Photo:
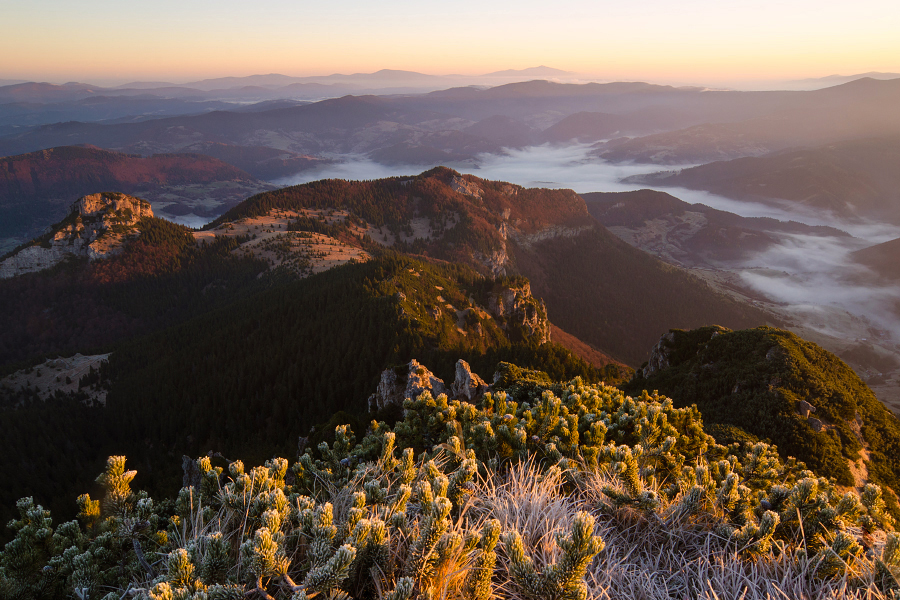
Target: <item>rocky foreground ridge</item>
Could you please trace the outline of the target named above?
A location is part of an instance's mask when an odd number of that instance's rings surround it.
[[[73,204],[67,217],[59,223],[51,227],[49,231],[24,247],[15,250],[0,263],[0,278],[7,278],[22,274],[35,272],[50,268],[71,257],[85,258],[94,260],[107,257],[120,251],[126,238],[136,234],[135,225],[144,217],[154,217],[151,205],[146,201],[124,194],[107,192],[84,196]]]

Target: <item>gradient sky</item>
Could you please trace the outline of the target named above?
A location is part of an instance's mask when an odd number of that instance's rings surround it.
[[[300,0],[80,0],[0,0],[0,78],[54,81],[124,82],[136,79],[182,81],[208,77],[276,72],[291,75],[369,72],[384,68],[411,70],[436,74],[475,74],[542,64],[603,78],[707,82],[747,79],[784,79],[876,71],[900,72],[900,0],[647,0],[610,2],[603,0],[458,0],[438,3],[419,0],[338,0],[329,2]]]

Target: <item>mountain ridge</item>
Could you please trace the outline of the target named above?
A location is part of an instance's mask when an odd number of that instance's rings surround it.
[[[896,167],[900,159],[900,134],[849,140],[801,149],[784,150],[755,157],[746,157],[714,162],[673,172],[669,171],[629,178],[625,181],[647,183],[666,187],[671,186],[699,189],[735,199],[768,203],[786,201],[795,206],[829,211],[841,218],[875,218],[900,223],[900,196],[897,191],[900,181]]]
[[[138,155],[113,152],[90,146],[65,146],[0,159],[0,237],[34,237],[45,228],[66,215],[69,205],[80,196],[114,190],[141,196],[154,202],[162,213],[186,214],[192,211],[205,212],[217,205],[235,204],[248,194],[268,189],[268,185],[254,178],[244,171],[215,158],[196,154],[164,154],[145,157]]]
[[[835,478],[842,485],[862,490],[868,481],[875,481],[891,491],[893,509],[898,509],[897,492],[900,488],[898,453],[900,446],[900,420],[883,406],[860,378],[840,358],[789,332],[768,327],[734,332],[720,327],[707,327],[691,331],[673,330],[663,336],[655,348],[650,363],[624,388],[631,393],[644,389],[655,389],[673,398],[677,406],[696,405],[708,426],[718,424],[738,429],[719,429],[723,442],[737,441],[743,431],[758,437],[772,439],[784,456],[790,455],[805,462],[813,471]]]

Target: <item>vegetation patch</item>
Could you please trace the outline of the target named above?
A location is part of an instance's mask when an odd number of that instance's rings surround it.
[[[870,455],[866,462],[869,479],[894,491],[900,490],[900,422],[879,401],[853,370],[833,354],[784,330],[767,327],[732,332],[720,327],[706,327],[690,331],[673,330],[662,340],[651,358],[651,367],[637,371],[635,378],[623,388],[631,394],[643,390],[656,390],[673,398],[678,406],[697,405],[707,423],[731,426],[753,436],[773,441],[783,454],[797,457],[818,473],[835,479],[843,486],[862,486],[851,473],[849,462],[860,460],[863,449]],[[894,493],[886,495],[894,511],[898,509]]]
[[[890,598],[898,587],[900,544],[877,485],[868,484],[861,494],[842,492],[795,461],[781,462],[775,449],[764,443],[719,445],[706,433],[696,408],[676,408],[670,399],[644,394],[636,400],[611,387],[586,384],[580,377],[563,384],[533,371],[507,384],[521,390],[521,402],[499,389],[472,403],[423,394],[404,403],[404,418],[393,426],[373,421],[362,440],[346,425],[336,426],[334,441],[303,452],[293,464],[280,457],[248,469],[242,461],[205,457],[183,460],[184,484],[176,495],[159,501],[131,488],[138,471],[126,470],[125,456],[111,456],[99,478],[101,500],[78,496],[78,519],[55,526],[49,513],[30,498],[19,500],[14,539],[0,552],[0,595],[26,599],[50,596],[172,598],[340,598],[405,600],[410,598],[525,599],[720,597],[767,598],[786,588],[801,597]]]

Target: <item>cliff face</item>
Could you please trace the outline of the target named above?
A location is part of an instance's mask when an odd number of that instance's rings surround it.
[[[7,278],[26,273],[35,272],[50,268],[70,257],[82,257],[95,260],[120,252],[125,239],[136,234],[135,226],[141,218],[154,216],[150,204],[144,200],[118,193],[102,193],[82,197],[72,205],[69,215],[44,235],[0,262],[0,278]]]
[[[532,295],[530,284],[526,281],[521,283],[499,286],[491,295],[488,308],[494,317],[500,319],[510,336],[517,330],[521,333],[521,337],[533,340],[539,344],[550,341],[550,326],[544,301]]]

